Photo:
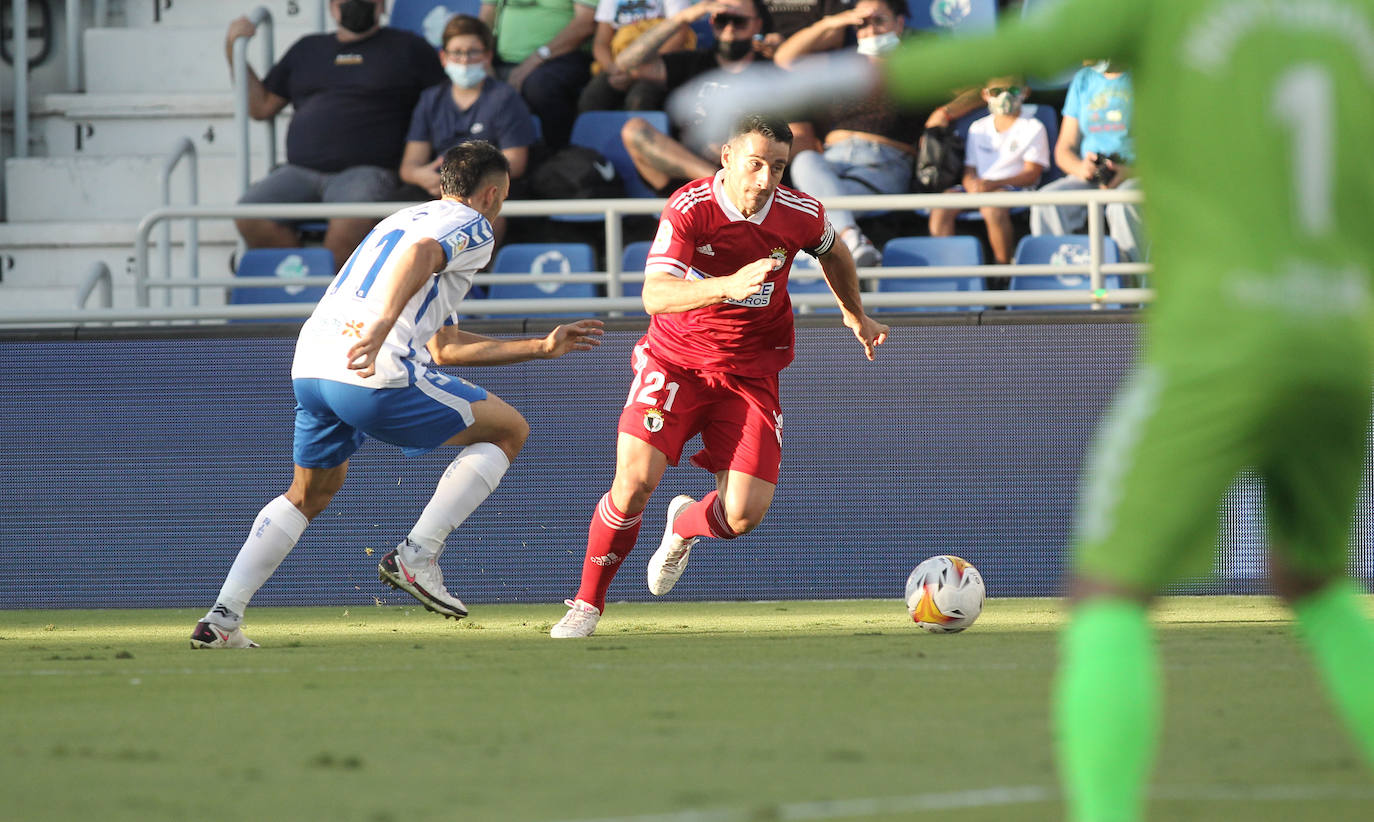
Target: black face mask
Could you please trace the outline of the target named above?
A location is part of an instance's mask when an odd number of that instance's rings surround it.
[[[345,29],[354,33],[361,33],[369,30],[375,26],[377,21],[377,8],[375,4],[366,0],[347,0],[339,6],[340,18],[340,25]]]
[[[716,54],[727,61],[736,61],[742,59],[752,51],[752,40],[747,38],[742,40],[716,40]]]

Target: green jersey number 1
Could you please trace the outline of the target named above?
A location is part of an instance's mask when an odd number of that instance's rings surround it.
[[[1333,213],[1332,204],[1332,185],[1334,174],[1334,120],[1333,83],[1329,71],[1319,64],[1307,63],[1288,68],[1276,80],[1272,101],[1272,114],[1290,130],[1292,137],[1292,175],[1300,228],[1309,235],[1323,235],[1331,229]]]

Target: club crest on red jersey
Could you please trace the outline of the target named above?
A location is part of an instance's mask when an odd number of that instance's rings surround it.
[[[654,406],[645,410],[643,422],[645,429],[651,433],[656,433],[662,430],[665,421],[663,412]]]

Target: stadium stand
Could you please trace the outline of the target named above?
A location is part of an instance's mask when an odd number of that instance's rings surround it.
[[[883,265],[893,267],[928,266],[981,265],[983,261],[982,246],[977,238],[969,236],[948,237],[899,237],[888,241],[883,248]],[[956,291],[981,292],[985,290],[984,278],[980,276],[954,277],[892,279],[879,279],[876,287],[879,293],[937,291]],[[945,311],[982,310],[985,306],[973,304],[967,306],[928,306],[917,310]],[[894,310],[878,308],[874,311]]]
[[[287,281],[307,276],[330,276],[335,275],[333,253],[322,247],[281,249],[247,249],[239,261],[235,275],[239,277],[272,277]],[[278,288],[259,287],[233,288],[229,300],[231,304],[252,304],[294,302],[315,303],[325,294],[326,286],[284,285]]]
[[[391,0],[389,12],[389,24],[394,27],[406,29],[421,35],[437,48],[443,47],[440,41],[444,26],[451,17],[458,14],[478,16],[480,9],[480,0]]]
[[[1086,264],[1089,260],[1090,249],[1088,235],[1025,236],[1019,241],[1013,259],[1013,264]],[[1057,275],[1013,275],[1008,285],[1010,290],[1053,289],[1080,290],[1089,288],[1089,277],[1085,274],[1061,274]],[[1116,244],[1109,236],[1103,236],[1102,260],[1104,264],[1117,263],[1119,258]],[[1082,309],[1090,307],[1085,304],[1035,305],[1010,306],[1019,309]],[[1113,274],[1103,276],[1104,288],[1113,289],[1121,287],[1121,276]],[[1120,308],[1120,304],[1111,304],[1107,308]]]
[[[567,274],[577,272],[591,272],[596,270],[595,253],[590,245],[583,243],[515,243],[503,246],[497,252],[491,268],[491,273]],[[595,283],[542,283],[495,283],[488,286],[488,296],[493,299],[552,298],[580,298],[600,296],[601,290]],[[574,312],[569,314],[543,314],[542,316],[585,316],[587,312]]]

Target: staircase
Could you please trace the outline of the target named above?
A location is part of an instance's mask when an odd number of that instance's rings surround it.
[[[143,215],[163,205],[163,170],[183,137],[194,143],[200,205],[231,205],[239,196],[238,145],[230,71],[223,41],[229,20],[263,6],[272,12],[274,52],[278,58],[299,36],[317,30],[317,0],[109,0],[108,21],[91,21],[91,2],[82,3],[87,25],[81,39],[84,62],[79,93],[67,91],[63,0],[30,0],[29,29],[37,26],[39,2],[47,2],[52,11],[55,48],[42,64],[30,68],[28,157],[15,157],[12,111],[14,75],[8,65],[0,76],[7,128],[3,180],[5,212],[0,227],[0,305],[6,311],[71,308],[94,263],[104,262],[113,274],[113,305],[117,308],[134,306],[133,253],[136,226]],[[230,220],[200,221],[198,266],[202,276],[227,276],[237,237]],[[266,126],[255,122],[250,127],[251,179],[266,174]],[[170,205],[188,205],[189,155],[170,174]],[[177,277],[189,273],[184,248],[185,220],[172,223],[172,261]],[[249,42],[249,64],[264,74],[262,35]],[[200,305],[223,304],[223,290],[203,289]],[[189,305],[190,289],[173,289],[170,294],[171,305]],[[278,117],[277,136],[283,138],[290,107]],[[151,280],[165,276],[154,250]],[[164,292],[153,290],[153,305],[164,305]]]

